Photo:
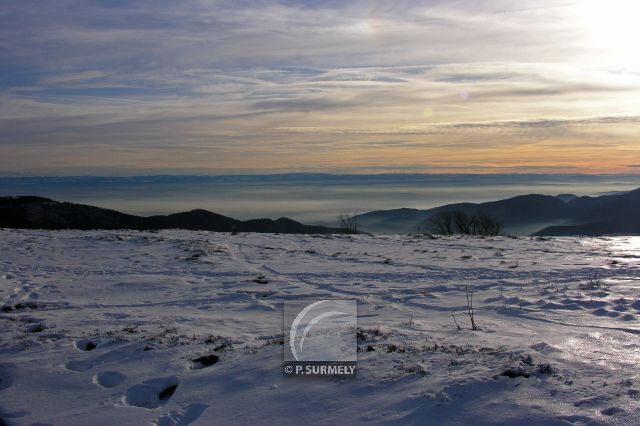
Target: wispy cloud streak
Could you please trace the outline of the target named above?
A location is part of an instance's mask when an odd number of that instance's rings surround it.
[[[140,171],[166,167],[179,170],[355,170],[416,164],[439,170],[505,168],[598,171],[629,171],[629,157],[638,156],[640,69],[609,64],[589,42],[584,25],[576,17],[580,6],[559,1],[361,1],[136,1],[63,0],[52,2],[4,2],[0,14],[0,172],[8,173],[27,170],[43,173],[72,169],[81,163],[88,168]]]

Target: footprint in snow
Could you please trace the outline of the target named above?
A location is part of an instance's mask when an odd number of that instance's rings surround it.
[[[25,328],[28,333],[38,333],[43,331],[48,328],[41,322],[37,322],[35,323],[31,323],[27,324]]]
[[[18,419],[24,417],[25,417],[31,414],[31,412],[23,410],[17,410],[19,411],[7,412],[3,412],[3,414],[4,418],[11,419]]]
[[[269,283],[269,282],[264,275],[259,275],[251,281],[260,284],[265,284]]]
[[[203,412],[208,408],[208,405],[200,403],[195,403],[179,409],[171,411],[171,412],[156,419],[152,424],[155,426],[186,426],[190,424],[200,417]]]
[[[93,383],[100,386],[104,388],[112,388],[117,386],[121,384],[125,380],[127,376],[119,372],[115,371],[105,371],[94,375],[93,379]]]
[[[77,372],[85,372],[93,368],[93,364],[91,361],[81,360],[70,360],[72,361],[68,361],[65,365],[65,368],[70,371]]]
[[[601,410],[601,414],[605,415],[606,416],[612,416],[621,414],[625,413],[625,410],[619,407],[614,406]]]
[[[75,342],[75,344],[76,348],[82,351],[90,351],[94,350],[97,346],[97,344],[91,340],[87,339],[81,339]]]
[[[130,315],[123,313],[105,313],[104,316],[107,319],[125,319],[129,317],[130,317]]]
[[[191,370],[206,368],[215,364],[219,361],[219,357],[214,354],[207,355],[201,356],[191,361]]]
[[[1,391],[11,386],[12,382],[12,376],[11,372],[14,368],[13,365],[0,363],[0,391]]]
[[[1,311],[6,313],[23,310],[26,309],[36,309],[38,308],[37,304],[36,304],[32,302],[22,302],[12,305],[5,305],[0,308]]]
[[[179,380],[174,376],[151,379],[132,387],[128,390],[123,398],[123,402],[127,405],[151,409],[156,408],[171,398],[178,386]]]

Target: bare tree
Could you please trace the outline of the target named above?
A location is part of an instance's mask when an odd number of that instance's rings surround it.
[[[499,235],[503,229],[503,225],[501,221],[487,214],[482,212],[478,212],[475,217],[476,227],[477,227],[476,234],[479,235]]]
[[[469,235],[474,233],[474,225],[475,220],[474,217],[462,211],[452,211],[453,219],[453,224],[458,234]]]
[[[441,211],[429,217],[428,224],[433,232],[437,234],[446,235],[452,235],[454,232],[453,216],[453,212],[447,211]]]
[[[497,219],[487,214],[481,212],[471,213],[467,213],[463,211],[439,211],[429,217],[427,222],[432,232],[443,235],[451,235],[455,234],[470,235],[479,235],[486,236],[499,235],[502,231],[502,223]]]
[[[359,225],[357,217],[353,215],[349,214],[344,214],[339,216],[338,220],[339,220],[340,227],[345,233],[355,234],[359,232]]]

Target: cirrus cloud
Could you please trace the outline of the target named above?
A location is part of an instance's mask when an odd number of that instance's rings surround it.
[[[136,173],[165,168],[180,170],[360,170],[364,167],[393,170],[403,164],[420,164],[435,170],[547,169],[615,172],[628,170],[629,156],[637,156],[640,78],[639,69],[622,69],[606,62],[589,42],[575,12],[579,5],[556,1],[368,1],[135,1],[64,0],[44,3],[28,0],[3,3],[0,21],[0,171],[6,173],[29,170],[37,174],[75,169],[80,163],[90,170],[125,169]]]

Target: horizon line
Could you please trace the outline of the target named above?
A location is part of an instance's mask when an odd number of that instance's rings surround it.
[[[370,173],[354,173],[342,172],[338,173],[330,172],[278,172],[270,173],[260,172],[252,173],[248,172],[238,173],[210,174],[185,173],[175,174],[137,174],[127,175],[91,174],[35,174],[31,175],[5,174],[0,173],[0,179],[29,179],[52,178],[151,178],[189,177],[206,178],[235,177],[266,177],[304,176],[353,177],[378,177],[401,176],[450,176],[454,177],[467,176],[489,177],[494,176],[524,176],[539,177],[552,176],[597,177],[636,177],[640,178],[640,171],[635,173],[580,173],[576,172],[566,173],[546,173],[524,172],[492,173],[451,173],[417,172],[392,172]]]

